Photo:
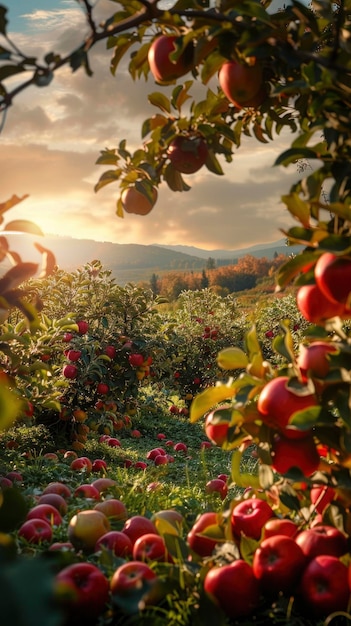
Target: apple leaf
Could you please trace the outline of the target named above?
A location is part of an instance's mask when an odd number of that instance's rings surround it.
[[[21,409],[21,402],[19,397],[8,386],[1,382],[0,387],[0,430],[4,430],[8,428],[15,420],[19,414]]]
[[[171,105],[170,100],[162,93],[158,92],[154,92],[150,94],[149,93],[148,98],[149,102],[153,105],[168,113],[172,112],[171,111]]]
[[[286,205],[288,210],[294,218],[295,217],[304,227],[309,228],[310,226],[310,204],[302,199],[296,192],[285,195],[282,196],[282,200]]]
[[[322,407],[318,405],[319,406],[313,406],[303,410],[293,413],[289,421],[290,426],[298,428],[298,430],[306,431],[310,430],[314,426],[315,426],[321,413]]]
[[[7,211],[28,197],[28,194],[23,195],[25,196],[19,197],[14,194],[10,199],[2,203],[0,203],[0,214],[1,216]]]
[[[190,409],[190,422],[195,423],[200,419],[213,407],[218,403],[231,398],[235,395],[236,391],[231,385],[225,384],[220,384],[205,390],[199,394],[193,399]]]
[[[228,347],[230,348],[225,348],[218,353],[217,358],[217,363],[219,367],[223,369],[230,370],[242,368],[246,368],[248,364],[248,358],[244,351],[239,348],[235,347]]]

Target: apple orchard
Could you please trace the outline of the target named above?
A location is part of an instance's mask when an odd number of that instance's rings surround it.
[[[347,624],[351,618],[351,359],[350,336],[351,302],[351,0],[317,1],[308,6],[297,1],[275,12],[268,1],[179,1],[166,10],[157,0],[120,1],[104,23],[97,23],[90,0],[78,0],[86,15],[89,36],[66,57],[48,51],[42,62],[19,49],[7,33],[7,7],[0,4],[0,110],[3,115],[29,85],[45,88],[64,66],[91,74],[89,60],[97,43],[104,40],[110,53],[110,71],[118,77],[121,61],[127,65],[131,80],[144,80],[150,73],[159,87],[147,96],[156,113],[142,123],[140,147],[133,152],[122,137],[117,147],[102,150],[96,162],[104,168],[94,190],[113,183],[118,189],[117,218],[157,211],[158,187],[166,184],[173,192],[190,192],[191,175],[203,168],[222,176],[222,162],[231,163],[244,135],[264,144],[274,141],[282,131],[291,130],[291,145],[277,158],[276,166],[297,165],[302,178],[281,198],[295,224],[284,232],[287,242],[304,248],[280,267],[276,276],[277,301],[283,303],[277,332],[260,332],[259,318],[241,322],[234,301],[208,291],[180,294],[180,313],[164,313],[164,302],[137,286],[116,287],[97,260],[69,275],[57,269],[52,252],[36,243],[43,258],[41,271],[8,247],[6,229],[41,234],[38,226],[23,219],[5,224],[0,242],[1,257],[13,264],[0,280],[1,350],[1,381],[0,602],[1,624],[95,625],[172,624]],[[205,99],[197,101],[191,93],[197,80],[207,87]],[[0,204],[1,216],[21,201],[16,195]],[[204,483],[210,467],[218,474]],[[283,295],[289,288],[294,295],[293,303]]]

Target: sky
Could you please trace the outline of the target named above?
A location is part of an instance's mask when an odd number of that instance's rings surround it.
[[[145,217],[126,214],[124,219],[117,217],[115,211],[119,190],[118,185],[109,185],[95,194],[94,186],[106,168],[95,163],[102,149],[116,147],[123,138],[133,150],[141,144],[141,127],[143,120],[154,114],[155,110],[148,102],[147,95],[150,91],[168,89],[156,85],[151,78],[133,82],[124,63],[114,78],[109,71],[110,52],[102,41],[89,55],[94,77],[88,78],[82,69],[74,73],[68,68],[60,68],[51,84],[45,88],[30,87],[17,97],[8,112],[0,138],[1,203],[14,194],[30,196],[7,214],[7,221],[20,218],[34,220],[45,233],[119,243],[178,245],[191,245],[210,250],[218,248],[231,250],[274,241],[283,237],[280,229],[292,226],[292,220],[280,199],[298,177],[295,167],[289,169],[273,167],[274,159],[291,143],[290,133],[269,144],[258,143],[255,139],[245,140],[235,153],[231,165],[221,161],[226,176],[216,176],[203,167],[197,174],[184,177],[191,188],[190,192],[172,193],[164,182],[160,188],[158,201],[151,213]],[[40,58],[50,50],[64,54],[76,48],[88,31],[83,12],[76,0],[0,0],[8,9],[8,34],[17,47]],[[95,8],[99,21],[111,15],[117,6],[110,0],[96,0]],[[201,96],[203,88],[199,83],[193,91]]]

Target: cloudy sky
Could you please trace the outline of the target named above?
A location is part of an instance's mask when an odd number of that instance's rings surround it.
[[[292,223],[280,199],[298,177],[295,169],[273,168],[274,160],[291,139],[289,135],[265,146],[254,140],[246,140],[234,156],[232,164],[223,164],[226,176],[219,177],[202,168],[197,174],[185,178],[192,188],[189,192],[171,193],[164,183],[160,189],[158,203],[147,217],[127,215],[122,219],[115,216],[115,206],[118,195],[118,185],[110,185],[95,194],[94,185],[105,168],[95,164],[101,149],[116,147],[123,137],[134,150],[141,142],[141,122],[155,112],[147,100],[147,92],[164,89],[150,79],[133,82],[123,66],[114,78],[109,71],[109,53],[102,43],[91,51],[91,65],[94,75],[90,78],[81,70],[73,74],[68,68],[61,68],[48,88],[31,87],[18,97],[9,111],[0,139],[1,202],[13,195],[29,194],[29,198],[8,214],[8,219],[33,219],[46,233],[122,243],[195,245],[209,250],[217,248],[235,249],[259,243],[275,241],[282,236],[279,229]],[[83,12],[75,0],[5,0],[0,3],[9,7],[9,35],[20,49],[39,57],[50,51],[66,53],[74,49],[87,31]],[[100,19],[110,15],[117,5],[109,0],[96,0],[96,13]],[[201,86],[196,86],[196,92],[201,94]]]

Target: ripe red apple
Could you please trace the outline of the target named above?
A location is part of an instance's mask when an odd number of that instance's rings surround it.
[[[159,454],[154,458],[154,462],[155,466],[165,465],[169,463],[168,455]]]
[[[148,451],[146,457],[149,461],[150,460],[154,461],[157,456],[162,455],[166,455],[166,451],[162,449],[164,448],[154,448]]]
[[[94,619],[101,615],[109,599],[109,583],[107,579],[99,568],[93,564],[85,562],[71,564],[63,568],[55,577],[55,596],[59,603],[71,617]]]
[[[275,535],[263,540],[255,551],[252,566],[255,577],[259,580],[261,589],[266,593],[273,595],[277,595],[280,591],[291,595],[300,578],[306,563],[306,558],[300,546],[290,537],[282,535]]]
[[[110,524],[106,516],[100,511],[92,509],[88,509],[77,512],[71,519],[68,526],[68,540],[72,543],[76,550],[82,550],[85,552],[92,552],[98,539],[104,534],[110,530]]]
[[[231,523],[234,536],[240,540],[241,534],[254,539],[259,540],[261,536],[262,528],[270,518],[274,517],[274,512],[270,505],[264,500],[257,498],[248,498],[250,499],[244,500],[235,506],[232,512]]]
[[[70,468],[75,471],[80,471],[84,470],[86,473],[90,473],[92,469],[92,462],[88,457],[84,456],[75,459],[73,459],[72,463],[71,461]]]
[[[51,482],[45,487],[43,491],[43,495],[46,494],[52,493],[60,495],[66,500],[70,498],[71,496],[71,491],[69,487],[65,484],[61,482]]]
[[[143,365],[144,361],[144,357],[142,354],[138,353],[131,353],[128,358],[130,365],[132,365],[134,367],[139,367]]]
[[[216,479],[212,479],[206,483],[205,489],[207,493],[218,493],[223,501],[226,497],[228,492],[228,488],[226,482],[218,478],[214,478]]]
[[[288,536],[294,539],[299,531],[299,528],[297,524],[291,520],[287,518],[270,518],[266,523],[263,528],[263,534],[262,532],[263,539],[278,535]]]
[[[97,541],[95,547],[94,552],[97,552],[104,548],[111,551],[116,556],[124,558],[131,556],[133,549],[133,545],[129,537],[124,533],[120,531],[115,530],[111,530],[105,534],[100,537]]]
[[[204,579],[204,590],[217,605],[223,610],[226,615],[232,619],[238,619],[250,616],[257,607],[260,599],[260,589],[259,584],[255,577],[251,566],[245,560],[239,559],[227,565],[219,567],[212,567],[207,573]]]
[[[75,379],[78,375],[78,370],[77,366],[71,364],[67,364],[65,365],[64,366],[62,372],[64,376],[65,377],[69,379]]]
[[[158,534],[156,527],[152,521],[148,518],[141,515],[134,515],[125,521],[122,531],[131,539],[133,545],[140,536],[147,534]]]
[[[195,521],[187,536],[187,540],[189,547],[201,557],[211,556],[215,547],[219,542],[224,540],[224,530],[221,528],[218,514],[214,512],[207,512],[200,515]]]
[[[260,417],[265,424],[283,433],[285,437],[293,439],[305,438],[309,433],[299,429],[289,424],[291,417],[297,412],[317,405],[317,400],[316,396],[308,391],[307,387],[302,386],[300,391],[296,391],[288,386],[289,381],[289,377],[285,376],[280,376],[269,381],[262,390],[258,400],[257,407]]]
[[[74,497],[92,499],[96,500],[100,500],[100,491],[92,484],[82,484],[77,487],[74,491]]]
[[[109,437],[107,441],[107,445],[110,447],[121,447],[121,443],[117,438],[113,437]]]
[[[140,438],[141,436],[141,432],[137,429],[133,429],[130,433],[133,438]]]
[[[136,461],[138,462],[134,463],[133,467],[140,470],[144,470],[147,469],[148,466],[147,463],[146,463],[142,461]]]
[[[219,446],[223,445],[227,438],[228,430],[233,408],[229,405],[225,405],[213,410],[207,414],[205,421],[205,431],[208,438],[214,443]]]
[[[325,252],[318,259],[314,270],[314,274],[317,285],[324,295],[330,300],[338,304],[340,303],[347,305],[351,291],[351,257],[339,256],[329,252]]]
[[[115,346],[111,345],[105,346],[104,353],[112,359],[114,359],[116,355],[116,350]]]
[[[309,375],[315,378],[323,379],[329,372],[330,368],[330,362],[328,357],[330,354],[334,354],[338,351],[336,345],[325,341],[316,341],[307,346],[300,344],[299,354],[297,360],[297,365],[300,369],[302,375],[306,380]]]
[[[312,436],[311,435],[302,439],[291,439],[281,436],[274,441],[271,448],[272,462],[272,466],[274,470],[281,474],[285,474],[295,467],[299,468],[305,476],[309,476],[315,472],[318,468],[320,463],[320,459],[318,451]]]
[[[109,393],[109,385],[105,384],[107,383],[99,382],[96,389],[98,394],[103,395],[105,395]]]
[[[149,49],[148,56],[148,62],[155,81],[162,83],[168,83],[173,81],[187,73],[192,69],[194,61],[194,46],[192,42],[187,45],[176,60],[171,59],[170,55],[176,51],[178,43],[181,46],[181,38],[174,35],[159,35],[152,43]]]
[[[97,473],[102,471],[106,471],[107,469],[107,464],[105,460],[101,459],[95,459],[92,463],[92,471]]]
[[[115,521],[125,521],[128,517],[128,512],[125,504],[121,500],[114,498],[109,498],[99,502],[95,505],[94,509],[101,511],[109,519]]]
[[[32,544],[39,544],[46,541],[51,542],[53,533],[51,525],[46,520],[42,519],[34,518],[25,521],[20,527],[18,531],[18,537],[19,537]]]
[[[160,535],[152,533],[148,533],[139,537],[134,543],[132,555],[133,559],[137,561],[166,561],[168,557],[165,541]]]
[[[83,353],[79,350],[70,349],[72,350],[68,350],[66,355],[68,359],[69,360],[74,362],[79,360],[82,354]]]
[[[114,480],[110,478],[106,477],[102,477],[95,480],[91,483],[100,493],[104,493],[110,489],[112,489],[117,486],[117,482]]]
[[[208,155],[208,150],[206,142],[203,137],[196,135],[179,135],[169,143],[167,152],[170,162],[175,169],[181,173],[190,174],[197,172],[206,162]]]
[[[140,561],[130,561],[121,565],[117,568],[112,576],[110,583],[110,588],[112,595],[118,595],[125,596],[143,588],[144,581],[151,581],[156,580],[157,576],[155,572],[147,564]]]
[[[141,215],[145,215],[149,214],[157,202],[158,194],[157,190],[154,186],[151,191],[151,198],[136,189],[135,187],[129,187],[124,189],[121,195],[121,200],[123,208],[127,213]],[[142,365],[145,359],[139,364]],[[130,363],[133,365],[135,363]]]
[[[89,323],[83,320],[81,320],[77,322],[78,330],[79,334],[82,335],[87,333],[89,328]]]
[[[181,451],[182,452],[187,452],[188,449],[186,444],[182,442],[179,442],[174,445],[173,449],[177,452]]]
[[[151,520],[154,524],[157,530],[162,529],[167,529],[167,534],[179,534],[180,531],[184,523],[184,519],[182,515],[177,510],[173,509],[165,509],[156,512],[152,515]],[[160,534],[164,534],[161,530]]]
[[[249,64],[244,64],[233,61],[224,62],[219,72],[219,83],[228,100],[237,106],[251,106],[246,103],[251,101],[261,90],[263,81],[262,66],[252,57]]]
[[[314,324],[323,325],[326,320],[337,316],[343,318],[351,315],[345,308],[345,305],[341,303],[336,303],[328,299],[320,289],[317,284],[309,284],[299,288],[296,298],[298,308],[305,319]]]
[[[56,508],[62,517],[67,513],[67,503],[65,499],[61,495],[52,493],[52,494],[48,493],[40,496],[38,500],[38,505],[44,504],[48,504]]]
[[[346,536],[341,531],[334,527],[325,524],[306,529],[300,532],[295,539],[296,543],[300,546],[303,552],[308,559],[312,559],[317,556],[322,554],[327,555],[331,555],[336,557],[340,557],[346,553],[348,549],[348,545]]]
[[[299,589],[299,601],[304,610],[311,614],[316,618],[320,618],[325,617],[337,611],[346,611],[348,605],[350,594],[350,590],[348,582],[348,567],[341,562],[337,557],[322,554],[311,560],[303,572]]]
[[[62,523],[62,517],[57,508],[49,504],[38,504],[30,509],[27,514],[26,518],[27,520],[34,519],[42,519],[48,522],[52,526],[60,526]]]

